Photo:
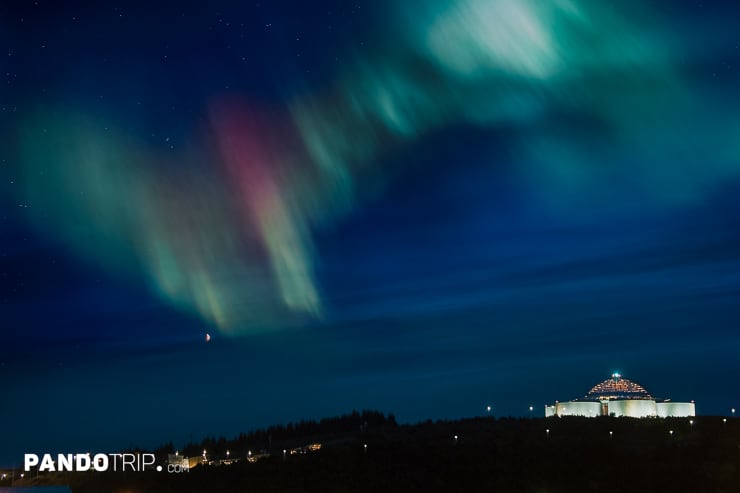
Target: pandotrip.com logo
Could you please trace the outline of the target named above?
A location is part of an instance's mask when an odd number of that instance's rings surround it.
[[[42,472],[87,472],[91,471],[100,472],[136,472],[153,471],[173,473],[189,472],[188,462],[156,464],[156,456],[152,453],[75,453],[43,454],[25,453],[24,458],[24,472],[35,470]]]

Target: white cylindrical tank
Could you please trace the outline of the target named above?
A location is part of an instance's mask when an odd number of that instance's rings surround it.
[[[549,417],[557,415],[556,414],[556,406],[554,405],[549,405],[545,406],[545,417]]]
[[[556,403],[556,414],[559,416],[577,416],[594,417],[602,415],[602,406],[600,402],[586,401],[573,401],[569,402]]]
[[[654,400],[642,399],[627,399],[623,400],[612,400],[608,401],[608,414],[620,417],[631,417],[638,418],[654,416],[657,414],[656,403]]]
[[[656,404],[657,416],[665,418],[668,417],[684,417],[695,416],[695,404],[692,402],[687,403],[683,402],[660,402]]]

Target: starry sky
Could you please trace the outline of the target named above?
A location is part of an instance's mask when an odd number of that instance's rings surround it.
[[[402,421],[481,415],[489,404],[494,415],[525,415],[548,402],[576,398],[617,369],[659,397],[696,401],[700,414],[726,414],[740,403],[736,379],[740,369],[740,104],[740,36],[733,21],[740,13],[732,2],[509,0],[182,2],[5,1],[0,8],[0,365],[0,464],[19,462],[24,452],[103,450],[185,441],[370,407],[395,414]]]

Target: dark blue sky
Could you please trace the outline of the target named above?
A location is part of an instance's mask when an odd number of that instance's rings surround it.
[[[428,2],[416,10],[373,2],[271,2],[194,5],[102,5],[86,2],[12,2],[0,8],[0,332],[1,464],[20,462],[23,453],[181,444],[213,434],[230,436],[260,426],[372,407],[395,414],[402,421],[478,415],[490,404],[496,415],[526,415],[528,406],[578,397],[617,369],[659,397],[696,401],[700,414],[723,414],[740,405],[736,376],[740,374],[740,160],[738,98],[740,36],[729,20],[740,14],[730,3],[660,2],[649,9],[627,2],[622,13],[576,1],[593,31],[544,2]]]

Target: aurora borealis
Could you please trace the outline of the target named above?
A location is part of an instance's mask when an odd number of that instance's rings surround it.
[[[557,177],[542,187],[565,188],[578,195],[610,174],[625,175],[603,161],[618,161],[613,166],[631,167],[636,187],[652,187],[649,180],[673,181],[670,191],[650,190],[648,194],[679,200],[701,198],[707,187],[739,172],[737,151],[731,143],[739,128],[735,113],[723,114],[717,103],[692,93],[680,70],[678,36],[665,25],[645,26],[648,13],[625,4],[623,13],[587,2],[471,1],[405,6],[400,25],[391,25],[379,51],[359,54],[334,75],[326,90],[306,92],[268,110],[249,103],[248,95],[213,95],[204,129],[187,137],[186,149],[163,157],[132,138],[120,123],[100,121],[73,109],[43,109],[21,122],[21,169],[24,185],[17,202],[37,204],[44,215],[35,221],[45,233],[66,238],[83,257],[96,257],[115,268],[125,257],[131,264],[119,268],[141,270],[153,292],[232,333],[295,323],[292,316],[322,314],[321,289],[315,271],[314,230],[338,221],[363,200],[362,180],[385,181],[390,173],[379,159],[384,154],[431,133],[462,124],[518,130],[510,146],[531,180],[541,180],[543,173]],[[683,149],[668,150],[670,141],[692,132],[698,120],[703,136]],[[564,130],[554,122],[559,118],[583,119],[592,135]],[[710,146],[714,162],[700,161]]]
[[[542,358],[555,357],[566,381],[576,382],[576,354],[595,354],[586,366],[632,365],[648,373],[646,386],[688,357],[706,363],[717,348],[719,368],[738,369],[724,352],[737,347],[740,241],[737,210],[740,187],[740,38],[730,19],[740,13],[735,6],[572,0],[472,0],[302,4],[285,0],[263,4],[93,6],[71,2],[3,6],[0,12],[5,83],[0,93],[2,115],[3,297],[2,331],[14,355],[1,358],[1,369],[17,393],[59,366],[77,377],[110,355],[114,382],[130,371],[230,374],[229,387],[245,377],[232,370],[243,361],[282,361],[285,366],[256,387],[293,389],[298,400],[316,392],[327,404],[298,405],[294,415],[259,406],[248,419],[309,415],[355,406],[398,408],[410,418],[427,416],[403,399],[407,384],[418,383],[418,402],[435,403],[432,377],[476,402],[481,387],[531,360],[537,372],[550,367]],[[196,343],[207,330],[218,334],[203,363]],[[191,410],[203,409],[197,397],[178,398],[175,390],[167,399]],[[149,384],[129,394],[147,400],[162,390]],[[529,395],[538,392],[534,372],[522,384]],[[369,385],[368,401],[345,387]],[[207,421],[178,421],[200,433]],[[449,405],[439,415],[465,414],[463,408]],[[223,428],[239,430],[237,418],[229,414]],[[225,390],[217,385],[202,398],[213,400]],[[229,397],[231,408],[257,404]],[[115,412],[105,391],[100,408]],[[661,354],[637,358],[633,348]],[[508,401],[524,398],[508,388]],[[708,407],[725,405],[707,395]],[[634,341],[650,333],[646,346]]]

